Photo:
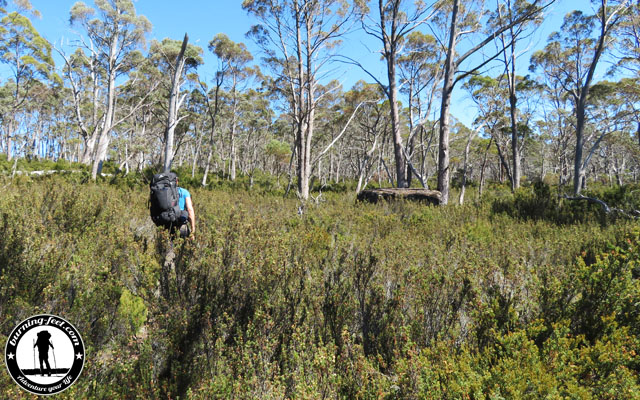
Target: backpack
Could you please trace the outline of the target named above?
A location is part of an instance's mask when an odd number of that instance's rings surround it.
[[[156,226],[162,226],[169,227],[177,221],[181,214],[181,210],[179,206],[179,195],[177,185],[177,178],[176,174],[169,172],[154,175],[150,184],[150,195],[149,199],[150,211],[150,215]]]

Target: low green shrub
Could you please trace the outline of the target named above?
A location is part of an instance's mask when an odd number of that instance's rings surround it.
[[[0,238],[0,336],[5,337],[17,322],[37,312],[55,313],[71,321],[82,333],[88,354],[82,378],[60,398],[265,398],[338,398],[433,399],[452,398],[536,399],[540,398],[633,399],[639,395],[639,288],[640,232],[633,222],[622,220],[604,224],[596,218],[568,218],[553,189],[542,185],[525,188],[514,196],[488,193],[489,200],[460,206],[432,207],[404,202],[375,205],[353,202],[353,193],[327,192],[324,202],[308,202],[300,215],[298,200],[267,193],[255,176],[254,187],[190,188],[197,216],[197,229],[192,239],[171,239],[149,221],[147,205],[149,173],[80,185],[72,175],[7,180],[0,201],[3,234]],[[0,390],[10,398],[28,398],[4,373],[0,378]],[[175,255],[172,263],[165,262],[170,251]],[[631,190],[620,195],[624,202]]]
[[[524,186],[511,195],[505,195],[493,199],[492,210],[495,214],[504,213],[514,218],[540,220],[544,220],[560,224],[569,224],[584,223],[590,221],[598,221],[602,224],[615,223],[618,218],[627,216],[617,212],[606,213],[602,205],[592,201],[582,200],[572,200],[564,198],[573,196],[566,196],[542,181],[536,181],[530,186]],[[619,187],[601,187],[583,191],[582,196],[603,201],[611,208],[615,208],[623,210],[625,214],[631,215],[631,211],[640,209],[640,190],[637,185],[627,185]]]

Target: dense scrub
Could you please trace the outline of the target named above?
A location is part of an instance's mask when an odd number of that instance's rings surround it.
[[[169,239],[151,225],[146,210],[147,190],[142,185],[74,184],[60,177],[6,181],[0,203],[3,224],[0,239],[0,337],[3,341],[17,322],[40,311],[58,314],[72,322],[84,336],[88,357],[82,377],[59,398],[180,398],[187,399],[240,398],[537,399],[541,398],[628,399],[640,397],[639,365],[640,231],[634,222],[604,223],[600,217],[570,222],[518,216],[519,195],[485,203],[435,208],[403,203],[376,205],[354,203],[352,195],[332,194],[319,206],[308,204],[299,216],[297,200],[242,190],[192,190],[199,226],[194,240],[174,241],[175,267],[164,265]],[[0,391],[10,398],[28,398],[6,373],[0,374]]]

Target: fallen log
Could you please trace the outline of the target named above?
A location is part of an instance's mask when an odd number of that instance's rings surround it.
[[[398,200],[402,199],[412,201],[424,202],[435,205],[439,205],[441,202],[441,195],[440,191],[417,188],[386,188],[382,189],[368,189],[360,191],[357,195],[357,201],[366,201],[372,203],[377,203],[382,200],[388,201],[393,200]]]

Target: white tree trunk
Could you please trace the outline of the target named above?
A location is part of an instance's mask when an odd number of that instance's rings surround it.
[[[164,169],[165,173],[170,171],[174,156],[174,136],[175,128],[179,121],[178,117],[178,113],[181,103],[179,99],[182,80],[181,78],[185,63],[184,54],[185,53],[188,41],[188,35],[185,33],[180,52],[177,57],[172,82],[172,86],[170,94],[168,116],[165,134],[164,165]]]

